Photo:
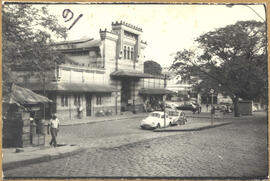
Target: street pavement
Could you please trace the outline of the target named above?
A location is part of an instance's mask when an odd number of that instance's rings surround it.
[[[200,131],[180,132],[154,132],[146,130],[141,130],[139,127],[140,118],[129,119],[107,122],[102,122],[95,124],[87,124],[67,126],[62,126],[58,137],[60,143],[76,144],[88,149],[79,154],[64,158],[36,164],[10,170],[4,171],[4,178],[67,178],[83,178],[106,177],[151,177],[204,178],[243,178],[264,178],[268,175],[267,146],[267,119],[265,113],[257,113],[256,116],[246,116],[229,119],[233,123],[228,125]],[[200,118],[190,118],[190,121],[198,121],[203,120]]]

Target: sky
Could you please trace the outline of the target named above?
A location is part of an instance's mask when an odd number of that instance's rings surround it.
[[[81,15],[81,16],[78,20],[68,32],[68,36],[67,40],[74,40],[84,38],[90,38],[99,39],[99,28],[104,29],[111,30],[111,23],[117,21],[121,20],[133,25],[143,28],[142,39],[143,41],[147,41],[147,46],[145,52],[145,60],[152,60],[158,62],[161,66],[165,67],[169,66],[173,63],[174,55],[177,51],[194,47],[194,40],[202,34],[243,20],[249,20],[264,21],[255,13],[257,13],[265,20],[265,10],[263,4],[243,5],[236,5],[229,7],[219,4],[203,4],[199,5],[193,4],[186,5],[182,4],[127,4],[75,4],[57,4],[53,5],[48,5],[48,8],[52,14],[56,16],[61,24],[69,28],[76,19]],[[71,17],[70,14],[65,18],[63,16],[63,11],[68,8],[73,14],[73,18],[67,22],[64,21]]]

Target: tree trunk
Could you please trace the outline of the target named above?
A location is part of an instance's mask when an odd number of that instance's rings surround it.
[[[238,107],[239,100],[239,96],[235,96],[233,99],[234,109],[234,117],[240,117],[240,115]]]

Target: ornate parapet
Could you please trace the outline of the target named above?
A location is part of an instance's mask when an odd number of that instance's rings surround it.
[[[116,22],[112,22],[112,26],[124,25],[125,26],[133,29],[138,31],[142,32],[142,28],[136,26],[123,21],[119,21],[119,23],[117,20]]]

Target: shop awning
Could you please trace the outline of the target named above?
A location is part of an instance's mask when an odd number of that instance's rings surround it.
[[[139,90],[139,94],[148,95],[161,95],[170,94],[174,94],[174,92],[164,88],[143,88]]]
[[[124,77],[129,78],[159,78],[162,76],[158,76],[145,73],[137,71],[133,70],[135,71],[132,71],[128,70],[130,71],[122,70],[118,70],[113,72],[110,74],[112,77],[126,78]]]
[[[95,84],[83,83],[72,83],[60,82],[62,83],[56,82],[45,83],[45,90],[48,91],[56,91],[76,92],[89,92],[102,93],[117,92],[118,90],[114,87],[106,85]],[[32,90],[37,91],[43,91],[43,84],[41,83],[26,83],[25,86],[26,87]]]
[[[35,104],[42,103],[53,102],[49,99],[41,95],[37,94],[26,88],[21,87],[14,84],[11,85],[10,93],[4,96],[3,99],[3,103],[11,104],[15,104],[19,106],[29,104]]]

